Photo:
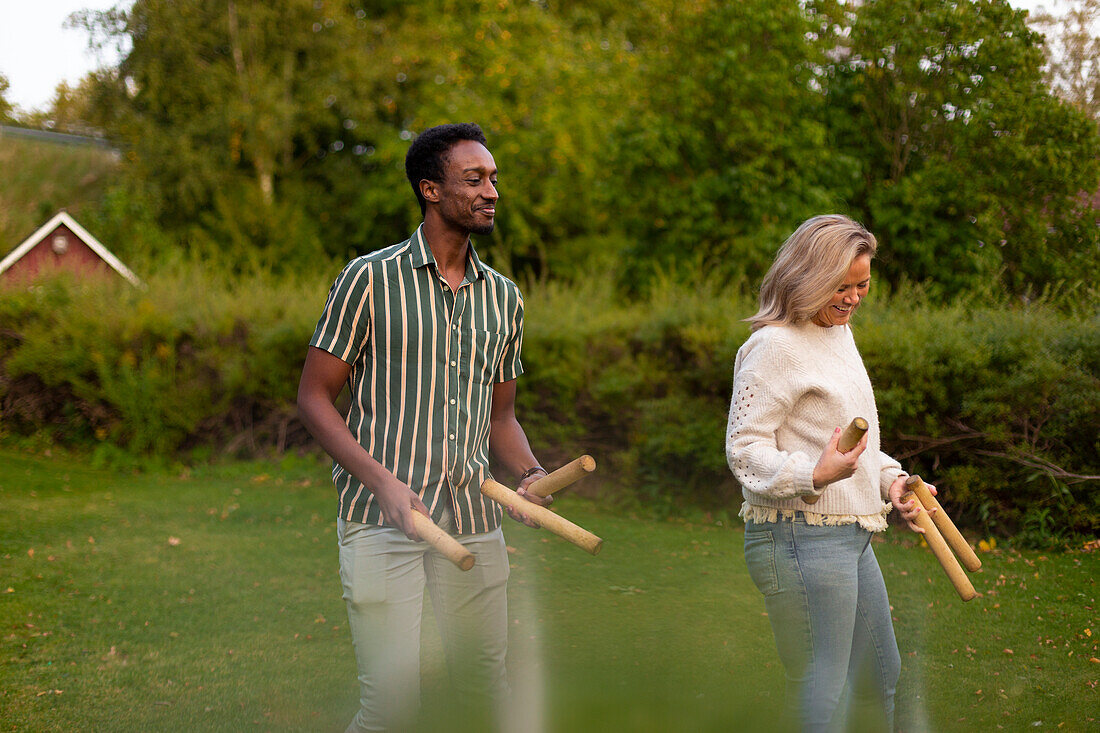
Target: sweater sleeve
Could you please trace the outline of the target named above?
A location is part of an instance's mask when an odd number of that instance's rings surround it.
[[[884,501],[889,502],[889,489],[893,482],[900,476],[906,476],[908,475],[902,468],[899,462],[887,454],[880,451],[880,494]]]
[[[812,475],[817,458],[800,451],[783,451],[778,448],[775,435],[791,405],[791,399],[778,391],[754,369],[746,369],[743,364],[735,376],[726,437],[726,452],[728,464],[741,486],[749,491],[779,499],[821,493],[813,488]]]

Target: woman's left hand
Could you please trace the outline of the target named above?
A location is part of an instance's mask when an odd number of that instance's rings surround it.
[[[902,501],[902,497],[908,490],[905,483],[908,476],[903,474],[896,479],[891,485],[888,492],[891,503],[897,509],[909,528],[916,533],[924,534],[924,530],[914,521],[922,509],[919,503],[915,497],[911,498],[909,502]],[[926,484],[931,494],[936,495],[938,490],[931,484]],[[927,513],[931,514],[937,510],[934,508]]]

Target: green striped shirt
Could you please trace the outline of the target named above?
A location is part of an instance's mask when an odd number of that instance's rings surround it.
[[[351,406],[345,422],[359,443],[382,465],[417,492],[438,523],[447,501],[451,503],[459,534],[486,532],[500,526],[501,508],[480,494],[480,486],[488,476],[491,395],[494,384],[514,379],[523,371],[521,360],[523,301],[517,285],[482,263],[470,246],[463,283],[454,292],[440,275],[420,228],[405,242],[356,258],[345,267],[334,283],[310,344],[350,363]],[[333,479],[338,491],[340,516],[349,521],[383,525],[380,509],[371,490],[334,461]]]

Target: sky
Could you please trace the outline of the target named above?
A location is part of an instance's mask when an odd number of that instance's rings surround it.
[[[83,30],[62,28],[70,13],[84,9],[105,10],[118,5],[128,9],[133,0],[0,0],[0,72],[9,80],[10,86],[5,98],[24,111],[48,108],[58,84],[64,81],[74,86],[88,73],[101,65],[93,52],[88,49],[88,36]],[[113,65],[118,59],[107,57],[102,65]]]
[[[81,30],[64,28],[64,23],[71,13],[84,9],[106,10],[117,5],[128,8],[134,0],[0,0],[0,74],[6,76],[10,84],[6,99],[24,111],[48,108],[57,85],[63,81],[75,86],[87,73],[102,65],[113,65],[118,59],[109,57],[99,60],[88,48],[88,36]],[[1032,10],[1041,5],[1057,11],[1065,7],[1066,0],[1012,0],[1014,6]]]

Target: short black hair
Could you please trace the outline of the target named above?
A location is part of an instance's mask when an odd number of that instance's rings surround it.
[[[467,140],[474,141],[487,146],[487,140],[481,128],[476,123],[458,123],[440,125],[426,129],[417,136],[408,150],[405,161],[406,175],[412,187],[423,215],[426,210],[426,204],[419,188],[419,182],[426,179],[436,182],[442,182],[444,161],[448,152],[456,143]]]

